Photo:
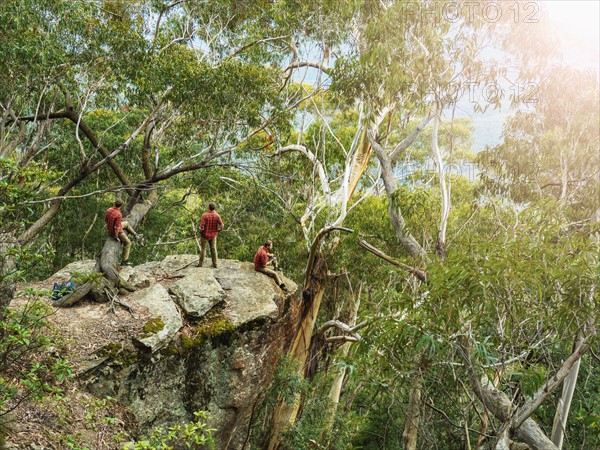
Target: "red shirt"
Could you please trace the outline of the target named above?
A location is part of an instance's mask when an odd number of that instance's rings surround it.
[[[208,212],[203,214],[201,218],[200,227],[201,234],[205,239],[210,240],[214,238],[223,228],[223,223],[220,217],[217,213],[213,211]]]
[[[257,251],[254,258],[254,264],[255,270],[259,270],[265,268],[267,264],[268,260],[268,252],[266,247],[265,246],[261,246]]]
[[[113,237],[117,237],[119,233],[123,232],[122,223],[122,214],[119,208],[111,207],[106,212],[105,217],[105,221],[106,225],[109,235]]]

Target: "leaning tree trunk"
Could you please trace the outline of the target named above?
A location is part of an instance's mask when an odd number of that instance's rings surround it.
[[[326,418],[326,422],[323,433],[324,436],[332,432],[339,405],[343,383],[347,372],[346,367],[336,367],[332,383],[329,394],[329,410]],[[348,322],[351,327],[355,326],[361,299],[360,298],[361,293],[360,289],[358,294],[352,305]],[[346,358],[349,353],[350,347],[353,342],[346,342],[340,347],[338,357],[341,358]]]
[[[289,355],[290,359],[296,363],[296,372],[298,377],[304,378],[305,367],[310,348],[310,343],[321,302],[325,292],[326,282],[325,268],[321,256],[316,256],[317,261],[313,267],[314,280],[310,287],[303,292],[303,300],[301,306],[300,317],[301,321],[296,331]],[[291,404],[283,400],[274,408],[273,419],[267,449],[274,450],[278,448],[281,442],[281,436],[285,429],[294,424],[300,407],[300,399],[299,394]]]
[[[98,265],[100,270],[108,280],[112,282],[115,286],[119,287],[127,285],[125,281],[121,279],[118,273],[118,267],[121,257],[123,249],[121,243],[113,238],[109,237],[105,242],[100,255]],[[134,205],[124,219],[135,229],[153,205],[153,199],[144,201],[134,204]]]
[[[118,268],[123,249],[121,243],[112,237],[108,237],[97,260],[94,272],[99,272],[103,274],[104,278],[95,282],[87,282],[76,288],[74,292],[63,297],[54,303],[55,306],[62,307],[67,307],[71,306],[90,293],[97,302],[105,302],[121,288],[130,289],[134,288],[119,276]],[[157,197],[155,190],[151,192],[147,200],[136,202],[124,218],[135,229],[147,213],[153,206],[156,201]]]
[[[329,226],[321,230],[312,243],[307,265],[303,287],[302,300],[300,307],[299,321],[292,344],[291,348],[288,354],[291,360],[295,363],[298,376],[304,379],[306,364],[310,350],[310,345],[321,302],[324,295],[329,276],[323,257],[319,250],[323,238],[332,231],[337,230],[352,233],[350,229],[337,226]],[[268,450],[277,450],[281,441],[281,436],[287,427],[295,423],[300,406],[300,396],[297,396],[290,405],[282,399],[274,409],[272,426],[269,437]]]
[[[499,420],[509,425],[513,437],[517,440],[526,444],[533,450],[558,450],[558,446],[549,438],[531,416],[548,395],[566,378],[573,366],[589,348],[589,341],[595,334],[595,329],[592,323],[589,335],[582,338],[581,342],[554,375],[548,377],[545,383],[536,393],[517,409],[509,397],[493,385],[484,374],[479,376],[471,360],[469,345],[468,341],[463,337],[459,342],[461,355],[475,394],[483,404],[487,410]]]

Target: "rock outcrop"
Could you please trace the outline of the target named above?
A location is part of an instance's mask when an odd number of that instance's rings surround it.
[[[140,434],[147,434],[155,427],[191,421],[195,411],[205,410],[210,413],[209,426],[216,429],[217,447],[223,449],[242,449],[249,433],[248,427],[255,403],[269,383],[277,362],[289,344],[297,309],[294,302],[297,286],[286,278],[290,293],[284,294],[272,279],[253,270],[252,264],[223,259],[218,269],[196,267],[198,255],[174,255],[162,261],[123,269],[119,275],[138,289],[134,292],[119,296],[117,304],[100,304],[83,301],[71,308],[59,309],[52,319],[55,325],[74,340],[73,357],[77,359],[78,377],[90,392],[100,397],[111,396],[128,408],[138,421]],[[74,272],[87,272],[94,266],[94,261],[84,261],[66,267],[45,283],[50,286],[53,281],[65,281]],[[126,304],[132,311],[121,308],[118,303]]]

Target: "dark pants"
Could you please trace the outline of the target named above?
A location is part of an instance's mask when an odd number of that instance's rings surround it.
[[[217,267],[218,257],[216,245],[217,236],[210,240],[205,238],[206,237],[201,236],[201,252],[199,262],[199,266],[202,267],[205,257],[207,244],[209,244],[210,248],[212,262],[212,266],[216,268]]]
[[[266,268],[258,269],[258,271],[263,273],[273,278],[276,282],[279,287],[283,282],[278,273],[273,270],[269,268],[265,267]]]

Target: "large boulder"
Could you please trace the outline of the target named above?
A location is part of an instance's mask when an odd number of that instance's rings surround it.
[[[234,326],[238,326],[255,320],[274,319],[279,315],[277,299],[282,296],[282,291],[271,278],[262,273],[255,271],[252,264],[237,262],[233,264],[221,264],[221,268],[216,270],[215,276],[219,283],[225,291],[230,304],[228,314]]]
[[[134,345],[147,349],[153,352],[166,347],[183,325],[181,317],[167,290],[160,284],[155,284],[147,288],[137,291],[130,295],[130,300],[145,307],[152,318],[145,323],[144,328],[145,335],[139,338],[134,338]]]
[[[183,310],[187,316],[194,318],[200,318],[216,305],[224,301],[225,292],[214,276],[214,271],[206,268],[198,268],[171,285],[170,290],[179,305]]]
[[[113,304],[100,304],[83,300],[71,308],[61,308],[51,319],[60,330],[77,339],[70,359],[77,361],[79,378],[84,388],[98,397],[114,397],[134,415],[139,427],[136,431],[141,435],[150,434],[155,427],[166,427],[193,420],[195,411],[209,411],[209,426],[216,430],[217,449],[241,449],[248,434],[253,408],[272,378],[276,364],[289,346],[296,321],[297,286],[290,280],[285,279],[290,292],[285,294],[271,278],[254,270],[252,264],[220,259],[219,269],[197,267],[197,255],[173,255],[160,262],[150,262],[139,266],[123,268],[120,275],[139,289],[134,292],[118,296],[119,303],[129,306],[127,310]],[[67,266],[59,273],[61,278],[69,278],[72,273],[93,270],[93,260]],[[42,283],[48,286],[57,276]]]
[[[62,269],[54,274],[50,279],[60,281],[62,282],[70,280],[73,276],[79,273],[87,274],[93,271],[96,264],[96,260],[80,260],[72,263],[66,266]]]

